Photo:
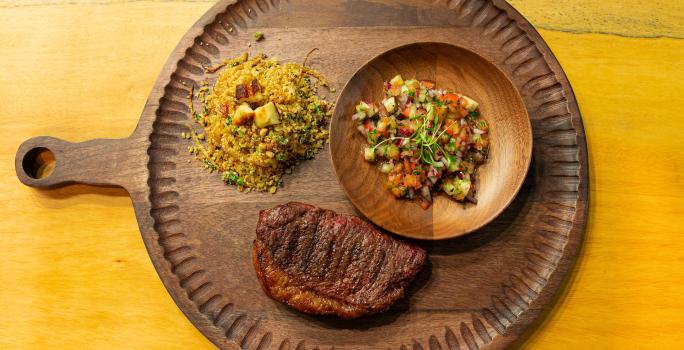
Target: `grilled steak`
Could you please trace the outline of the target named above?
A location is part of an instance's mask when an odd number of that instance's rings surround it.
[[[354,216],[342,215],[306,204],[293,202],[260,212],[253,249],[253,264],[263,289],[272,298],[303,312],[313,314],[335,314],[344,318],[352,318],[384,311],[404,295],[404,290],[425,263],[426,252],[417,246],[401,241],[381,232],[372,225]]]

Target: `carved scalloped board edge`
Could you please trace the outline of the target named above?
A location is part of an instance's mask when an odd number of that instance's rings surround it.
[[[558,199],[541,217],[548,229],[538,231],[534,252],[527,254],[528,265],[502,285],[500,294],[491,296],[491,306],[473,314],[471,322],[449,325],[429,336],[426,345],[414,340],[412,344],[401,345],[400,349],[460,349],[503,348],[517,337],[509,335],[521,333],[542,311],[552,298],[571,264],[561,261],[572,262],[581,243],[584,224],[583,215],[587,207],[588,183],[580,180],[588,175],[586,146],[581,118],[570,86],[558,62],[533,27],[509,5],[502,1],[468,0],[439,1],[435,4],[446,6],[462,19],[470,21],[472,27],[481,29],[484,37],[494,39],[508,55],[503,64],[511,66],[514,80],[525,81],[521,90],[538,102],[528,110],[533,118],[536,153],[540,142],[555,159],[553,168],[541,170],[548,175],[541,181],[548,181],[546,199]],[[221,348],[305,348],[305,340],[286,338],[275,344],[272,333],[259,328],[259,320],[239,311],[225,296],[216,293],[180,227],[174,174],[176,151],[162,145],[169,142],[177,142],[177,131],[187,118],[186,103],[190,85],[202,79],[203,68],[219,57],[217,45],[226,45],[232,35],[246,27],[245,16],[252,18],[278,4],[277,0],[267,1],[253,1],[221,2],[208,11],[181,41],[165,66],[148,101],[138,129],[152,128],[148,142],[149,192],[141,190],[141,195],[147,193],[150,204],[146,205],[133,194],[141,230],[149,229],[143,237],[154,264],[170,294],[189,319],[213,342]],[[530,76],[529,72],[543,67],[548,71],[545,75]],[[184,290],[185,295],[177,295],[174,290],[177,285]],[[135,130],[138,135],[146,130]]]

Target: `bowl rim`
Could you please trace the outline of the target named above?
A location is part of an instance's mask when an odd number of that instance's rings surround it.
[[[525,150],[523,155],[524,159],[524,173],[520,181],[517,182],[511,196],[504,202],[506,203],[472,228],[463,232],[435,237],[421,236],[399,232],[387,228],[379,224],[360,207],[344,185],[335,165],[336,163],[333,154],[333,147],[329,140],[330,143],[328,152],[332,168],[336,178],[347,198],[364,217],[364,218],[386,231],[405,238],[427,241],[438,241],[450,239],[467,235],[480,229],[490,223],[500,215],[513,201],[517,196],[529,173],[532,157],[534,145],[534,138],[532,125],[528,110],[523,98],[518,88],[505,72],[494,62],[466,47],[449,42],[441,41],[418,41],[400,45],[387,49],[372,57],[357,68],[344,85],[336,99],[332,115],[328,129],[329,135],[332,135],[333,129],[335,122],[340,100],[351,82],[358,73],[374,61],[392,51],[397,50],[416,45],[447,45],[466,51],[493,66],[513,88],[517,98],[521,103],[526,119],[525,127],[529,130],[528,145]]]

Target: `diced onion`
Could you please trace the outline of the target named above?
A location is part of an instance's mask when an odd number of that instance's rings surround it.
[[[400,108],[403,109],[406,105],[408,101],[408,96],[404,94],[403,94],[399,96],[399,98]]]
[[[432,202],[430,191],[429,187],[426,185],[421,188],[421,195],[426,201],[431,202]]]

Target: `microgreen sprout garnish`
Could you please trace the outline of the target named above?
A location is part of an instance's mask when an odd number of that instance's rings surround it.
[[[387,176],[386,187],[398,198],[409,198],[420,197],[424,208],[430,206],[432,192],[440,190],[458,201],[467,200],[475,202],[473,182],[477,167],[485,161],[489,154],[488,125],[480,115],[477,102],[462,94],[436,89],[433,82],[411,79],[405,80],[399,75],[384,84],[385,98],[380,102],[361,101],[356,107],[352,119],[357,121],[358,128],[364,135],[369,146],[364,149],[364,158],[370,162],[380,162],[378,169]]]

